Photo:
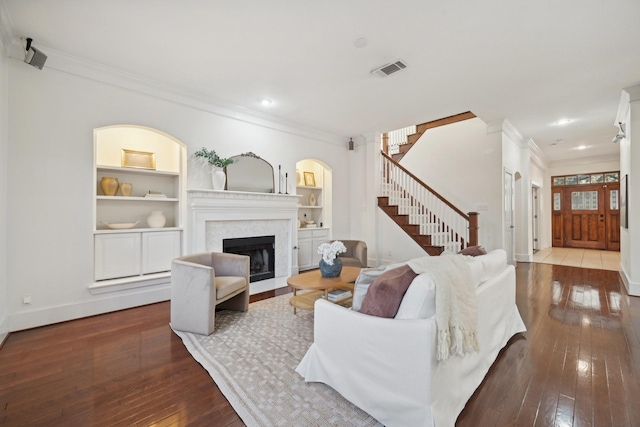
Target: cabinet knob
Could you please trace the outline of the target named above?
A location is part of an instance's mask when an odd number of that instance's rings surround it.
[[[294,246],[293,249],[296,250],[298,249],[298,246]]]

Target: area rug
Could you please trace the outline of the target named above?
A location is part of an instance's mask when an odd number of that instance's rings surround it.
[[[248,312],[221,311],[216,313],[214,334],[208,336],[176,331],[191,354],[208,372],[245,424],[250,427],[261,426],[382,426],[377,421],[344,398],[330,387],[320,383],[307,383],[294,370],[313,341],[313,311],[299,309],[295,316],[289,302],[290,295],[284,295],[250,304]]]

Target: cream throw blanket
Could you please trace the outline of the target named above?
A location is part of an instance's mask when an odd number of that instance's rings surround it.
[[[437,331],[437,357],[438,361],[447,359],[452,355],[461,356],[479,350],[477,334],[477,299],[475,287],[472,281],[470,268],[462,256],[455,255],[443,255],[435,257],[424,257],[412,259],[408,263],[409,267],[417,274],[428,274],[432,279],[436,289],[435,304]]]

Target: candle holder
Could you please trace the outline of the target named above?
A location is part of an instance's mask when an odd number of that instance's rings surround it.
[[[278,165],[278,194],[282,194],[281,189],[281,165]]]

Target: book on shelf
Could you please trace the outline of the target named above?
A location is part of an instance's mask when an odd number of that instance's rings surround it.
[[[167,196],[165,194],[157,192],[150,192],[144,195],[147,198],[167,198]]]
[[[328,300],[332,302],[338,301],[352,296],[352,292],[349,290],[338,289],[334,289],[334,290],[328,292],[327,297]],[[323,293],[322,298],[324,298],[325,297]]]

